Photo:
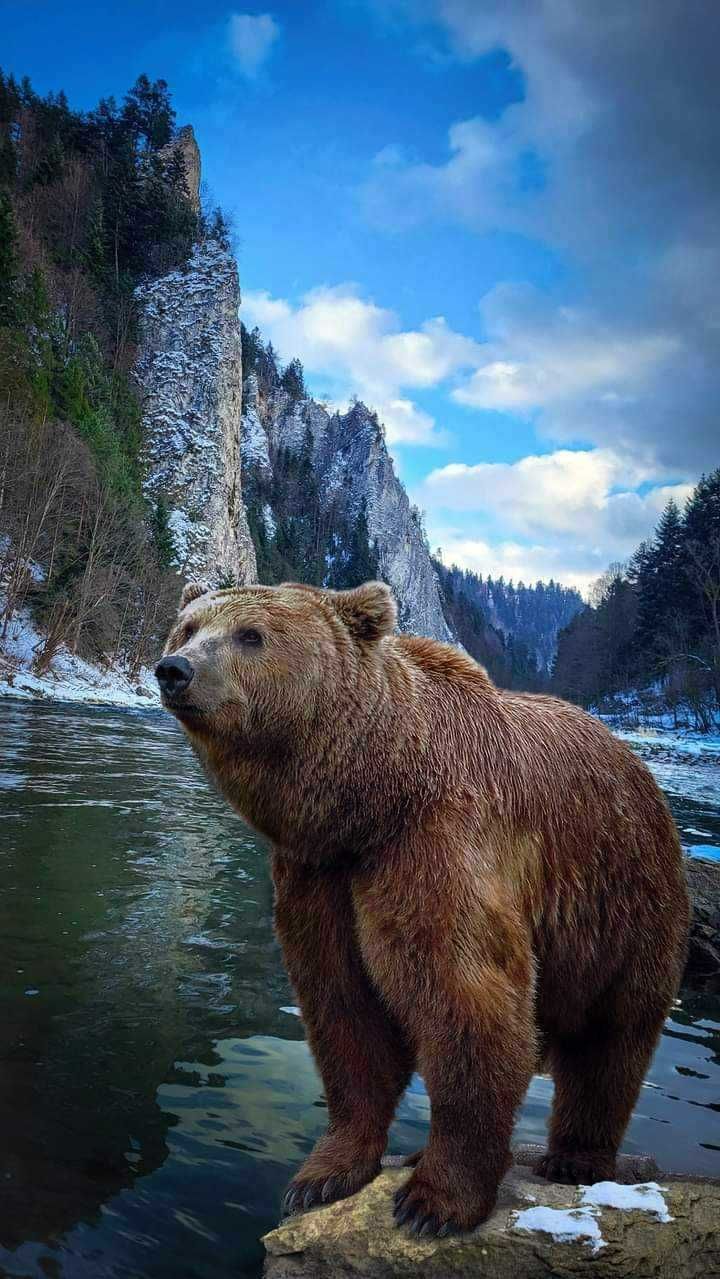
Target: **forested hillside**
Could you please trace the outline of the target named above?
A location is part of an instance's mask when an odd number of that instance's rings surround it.
[[[539,690],[547,688],[555,654],[558,633],[583,606],[582,598],[577,591],[554,582],[538,582],[532,586],[478,575],[455,566],[448,568],[436,560],[448,620],[464,647],[488,669],[498,684],[509,688]]]
[[[30,608],[46,639],[34,658],[38,671],[49,664],[59,645],[89,656],[115,656],[137,670],[155,650],[177,588],[162,506],[149,507],[143,495],[140,456],[142,428],[140,407],[131,377],[136,335],[135,289],[140,281],[184,263],[197,236],[214,232],[189,200],[182,156],[167,146],[174,134],[174,114],[165,83],[141,77],[119,105],[109,98],[88,114],[73,112],[62,93],[40,98],[29,83],[0,75],[0,426],[2,453],[0,580],[3,584],[2,635],[18,610]]]
[[[369,536],[366,507],[362,501],[357,513],[343,499],[342,490],[334,494],[334,500],[326,501],[316,463],[313,433],[309,424],[303,422],[301,432],[288,432],[289,438],[267,439],[267,459],[254,457],[251,449],[245,452],[244,495],[249,524],[256,550],[259,580],[273,584],[293,579],[343,590],[379,574],[379,555]],[[250,332],[242,325],[243,374],[246,381],[255,378],[257,398],[266,404],[279,396],[287,415],[293,417],[308,398],[302,364],[294,357],[284,369],[271,343],[265,343],[257,327]]]
[[[651,539],[641,544],[628,564],[612,566],[596,586],[592,603],[580,612],[560,635],[552,685],[557,694],[585,704],[620,710],[619,695],[640,689],[640,705],[647,711],[668,711],[700,728],[709,728],[720,707],[720,469],[701,479],[682,513],[673,501],[668,504]]]
[[[63,651],[122,669],[131,677],[156,654],[179,594],[179,577],[200,570],[216,583],[255,579],[272,582],[291,577],[345,587],[381,572],[394,584],[404,625],[449,639],[421,524],[393,470],[378,417],[360,404],[344,417],[329,415],[306,394],[299,362],[284,367],[257,334],[246,334],[241,368],[237,271],[220,211],[202,212],[197,201],[197,172],[189,184],[180,134],[166,83],[142,76],[119,104],[108,98],[87,114],[73,111],[62,93],[41,98],[28,82],[0,75],[0,555],[0,641],[21,635],[28,619],[32,670],[40,676]],[[268,430],[271,470],[248,463],[246,494],[240,476],[242,372],[256,389],[249,413]],[[312,464],[308,455],[309,422],[323,427]],[[249,523],[254,541],[241,562],[233,559]],[[364,489],[372,481],[374,532],[370,534]],[[294,429],[304,419],[302,439]]]

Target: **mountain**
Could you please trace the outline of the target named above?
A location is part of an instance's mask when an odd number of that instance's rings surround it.
[[[377,415],[359,401],[344,413],[332,412],[304,393],[292,395],[283,385],[271,351],[258,358],[259,334],[247,335],[242,448],[245,497],[258,551],[258,566],[262,580],[278,581],[292,577],[338,588],[354,585],[370,576],[379,575],[392,586],[398,602],[401,629],[449,641],[453,638],[444,616],[436,570],[432,564],[419,513],[412,507],[395,471]]]
[[[465,648],[488,669],[495,681],[505,688],[540,689],[547,687],[556,650],[558,634],[584,606],[578,591],[553,582],[538,582],[531,586],[481,576],[454,566],[450,568],[436,562],[447,617],[454,632]]]
[[[177,129],[167,84],[141,76],[120,105],[107,98],[93,112],[74,112],[62,94],[39,97],[29,84],[0,74],[0,413],[5,479],[0,496],[0,680],[31,671],[36,684],[72,667],[79,687],[90,669],[122,671],[133,685],[161,646],[184,578],[203,577],[216,584],[302,580],[341,589],[378,575],[395,590],[401,629],[465,645],[503,682],[537,684],[550,661],[557,623],[550,607],[529,606],[526,588],[491,584],[432,561],[420,511],[411,505],[389,453],[382,425],[372,408],[358,401],[339,413],[309,395],[298,359],[284,365],[260,333],[242,328],[237,266],[222,213],[204,208],[200,197],[201,158],[191,126]]]

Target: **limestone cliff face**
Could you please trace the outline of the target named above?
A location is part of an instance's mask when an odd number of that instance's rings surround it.
[[[391,585],[398,601],[400,626],[403,631],[453,641],[443,614],[437,577],[432,565],[421,522],[397,476],[376,414],[359,402],[344,414],[331,413],[311,398],[294,400],[280,387],[264,395],[254,374],[245,382],[242,451],[246,475],[272,475],[282,450],[309,448],[322,506],[340,525],[352,527],[364,510],[369,538],[377,551],[379,574]],[[270,503],[262,512],[269,535],[276,520]],[[342,545],[335,547],[335,553],[342,554]]]
[[[212,583],[230,579],[243,582],[256,580],[256,562],[242,498],[240,444],[242,369],[238,311],[240,296],[236,262],[231,253],[213,240],[196,245],[187,268],[170,273],[138,289],[139,347],[135,371],[143,407],[145,486],[149,499],[167,503],[177,566],[185,576],[205,577]]]
[[[310,451],[313,485],[319,496],[327,544],[326,567],[350,556],[354,532],[364,519],[379,574],[393,587],[398,603],[401,630],[453,641],[442,610],[440,590],[419,518],[395,472],[376,414],[359,402],[344,414],[332,413],[311,398],[295,399],[275,380],[271,388],[260,388],[254,374],[246,378],[244,411],[237,266],[232,254],[211,238],[195,246],[189,264],[137,289],[139,344],[135,373],[142,401],[146,495],[167,507],[177,567],[187,577],[204,577],[212,583],[257,581],[257,563],[243,491],[262,480],[264,497],[259,517],[268,540],[277,533],[277,510],[288,496],[282,486],[298,482],[296,472],[281,463],[284,456]],[[183,151],[190,200],[197,208],[200,156],[191,127],[186,127],[168,147]],[[290,495],[297,510],[302,510],[303,492]]]

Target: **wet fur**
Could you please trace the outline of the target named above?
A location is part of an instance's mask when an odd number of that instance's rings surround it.
[[[431,640],[394,635],[395,609],[385,586],[370,584],[353,592],[335,593],[289,585],[202,594],[188,599],[165,651],[185,654],[197,669],[186,707],[173,707],[211,776],[240,814],[272,841],[277,930],[327,1095],[330,1128],[295,1177],[286,1200],[290,1211],[351,1193],[376,1174],[395,1106],[414,1068],[424,1076],[432,1107],[430,1138],[395,1206],[398,1221],[426,1234],[473,1226],[491,1212],[507,1162],[514,1115],[541,1057],[553,1073],[556,1091],[548,1154],[538,1169],[551,1179],[590,1181],[613,1177],[616,1154],[681,972],[689,912],[677,835],[664,799],[645,765],[596,719],[554,698],[504,692],[465,654]],[[249,652],[233,639],[247,626],[263,631],[262,650]]]

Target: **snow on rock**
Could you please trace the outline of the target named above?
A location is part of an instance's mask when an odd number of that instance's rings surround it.
[[[596,1208],[608,1207],[628,1211],[642,1211],[651,1213],[660,1222],[671,1222],[674,1218],[669,1214],[661,1187],[655,1182],[650,1182],[625,1185],[610,1181],[603,1181],[583,1188],[581,1195],[581,1203],[583,1207]]]
[[[185,575],[204,577],[215,584],[230,573],[239,582],[256,580],[255,554],[242,501],[240,443],[242,383],[239,307],[240,295],[236,262],[231,253],[211,240],[195,246],[188,266],[139,287],[136,293],[139,309],[139,348],[135,371],[143,408],[145,491],[151,501],[163,497],[169,509],[177,566]]]
[[[256,375],[252,374],[247,379],[243,389],[244,407],[242,419],[242,432],[241,449],[243,465],[255,465],[264,473],[270,473],[272,469],[269,454],[268,437],[264,426],[260,419],[260,412],[258,400],[258,384]]]
[[[606,1246],[597,1219],[597,1209],[590,1208],[558,1209],[539,1205],[513,1214],[511,1229],[528,1233],[537,1231],[550,1235],[555,1242],[566,1243],[575,1242],[588,1245],[594,1253]]]
[[[418,513],[412,509],[406,492],[395,471],[377,416],[362,403],[356,403],[345,413],[331,413],[311,397],[297,402],[281,387],[267,395],[260,395],[255,376],[246,379],[243,427],[243,458],[246,466],[259,465],[272,472],[272,458],[281,447],[296,451],[310,445],[321,498],[328,510],[340,502],[352,520],[358,518],[364,505],[370,541],[375,543],[378,553],[380,574],[393,589],[399,608],[400,630],[454,643],[443,613],[439,585]],[[334,554],[341,557],[345,548],[337,545]],[[268,529],[267,513],[262,516]]]

